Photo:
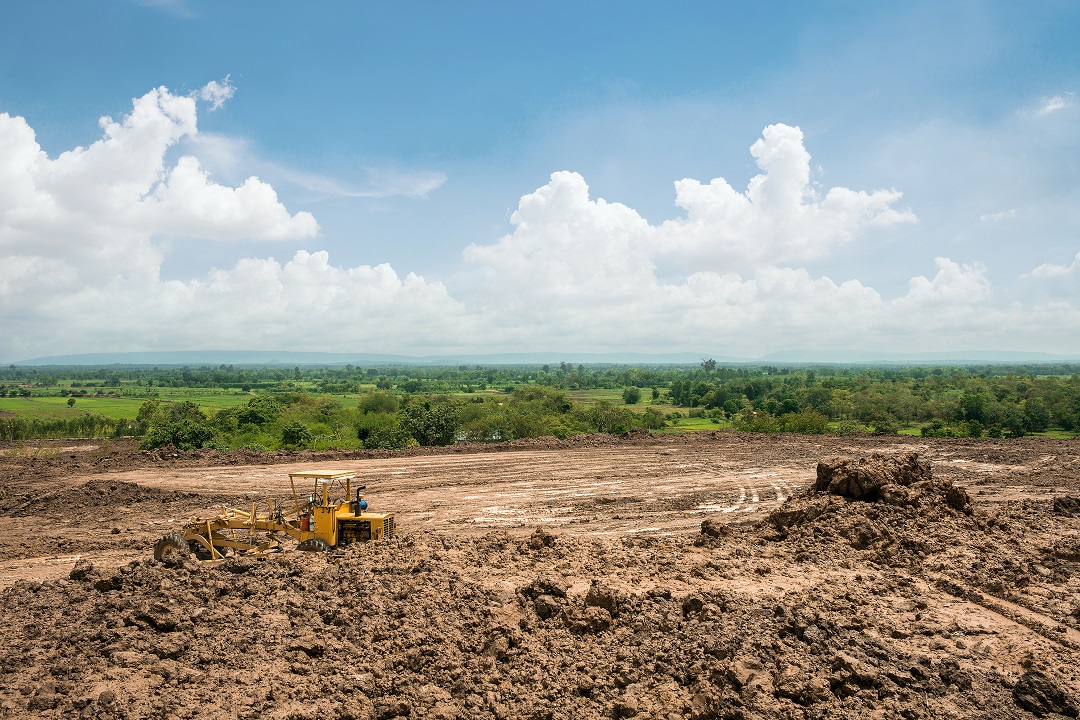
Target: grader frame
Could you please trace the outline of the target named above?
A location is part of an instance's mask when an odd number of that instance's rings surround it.
[[[393,513],[367,512],[368,503],[360,496],[366,486],[356,484],[353,498],[355,472],[344,470],[306,470],[289,473],[292,496],[291,506],[285,507],[274,499],[268,499],[261,510],[257,502],[252,503],[250,510],[224,506],[218,515],[206,518],[193,518],[177,533],[164,536],[154,546],[154,558],[162,562],[175,554],[194,552],[197,559],[207,561],[221,560],[228,553],[256,557],[281,551],[281,533],[298,541],[297,549],[305,551],[327,551],[346,544],[393,537],[396,527]],[[297,481],[313,481],[313,490],[304,501],[297,489]]]

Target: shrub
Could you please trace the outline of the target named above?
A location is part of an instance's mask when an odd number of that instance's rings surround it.
[[[828,418],[813,409],[806,409],[796,413],[787,413],[781,416],[780,424],[783,431],[810,434],[824,434],[829,432]]]
[[[768,413],[763,411],[758,411],[751,408],[747,407],[737,413],[733,419],[733,427],[737,430],[745,432],[778,432],[780,429],[780,424],[777,419]]]

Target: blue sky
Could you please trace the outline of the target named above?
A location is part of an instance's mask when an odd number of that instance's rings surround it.
[[[796,348],[826,351],[1036,350],[1080,356],[1080,9],[1075,3],[684,3],[674,10],[643,3],[316,3],[105,0],[29,3],[6,8],[0,45],[0,199],[0,360],[76,352],[203,349],[303,349],[357,352],[689,352],[750,357]],[[117,123],[111,135],[98,122],[103,116]]]

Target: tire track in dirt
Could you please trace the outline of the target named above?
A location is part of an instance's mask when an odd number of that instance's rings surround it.
[[[705,452],[658,453],[656,449],[631,447],[612,450],[531,451],[402,457],[304,463],[304,469],[347,468],[358,472],[372,506],[397,513],[400,529],[478,531],[546,526],[580,534],[607,534],[619,532],[666,534],[693,530],[703,518],[715,514],[753,515],[772,508],[812,479],[807,468],[745,466],[742,459]],[[291,495],[286,466],[248,466],[119,473],[118,479],[160,489],[177,489],[250,498],[265,496],[284,498]]]

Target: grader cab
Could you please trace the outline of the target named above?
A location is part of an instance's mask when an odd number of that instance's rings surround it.
[[[213,517],[192,519],[178,532],[163,537],[154,544],[154,558],[159,561],[167,561],[173,556],[194,553],[198,560],[220,560],[230,553],[256,557],[282,550],[282,534],[298,541],[296,549],[303,551],[326,551],[349,544],[394,537],[396,527],[393,513],[368,512],[368,503],[360,496],[365,486],[352,484],[357,473],[342,470],[326,471],[296,471],[289,474],[292,498],[283,504],[269,498],[263,507],[253,502],[250,509],[223,507],[221,513]]]

